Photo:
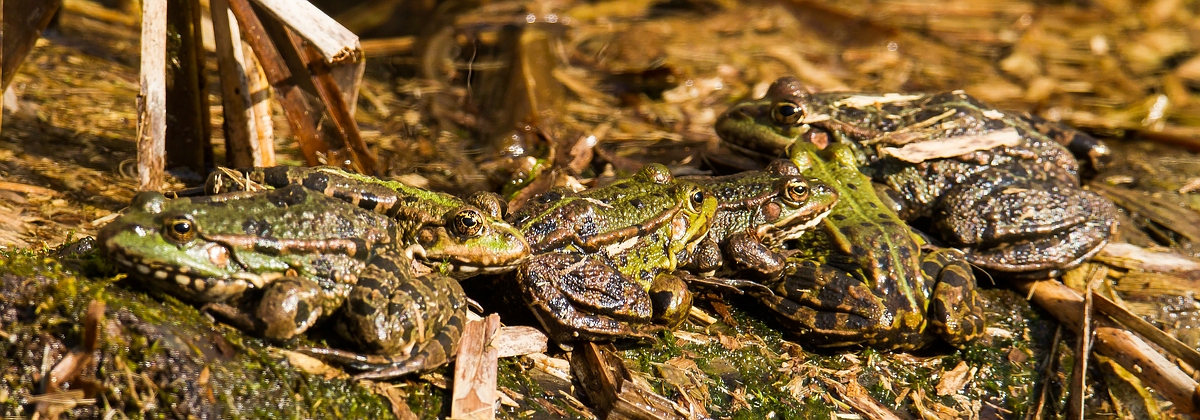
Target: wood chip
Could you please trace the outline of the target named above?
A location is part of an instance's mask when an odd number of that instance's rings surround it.
[[[1200,190],[1200,177],[1196,178],[1191,178],[1177,191],[1181,194],[1187,194],[1195,191]]]
[[[526,326],[504,326],[498,332],[490,344],[498,350],[498,357],[502,358],[529,355],[535,353],[543,353],[548,350],[548,337],[537,328]]]
[[[875,420],[900,420],[899,416],[870,396],[864,388],[858,383],[857,379],[850,378],[842,383],[838,382],[823,376],[819,378],[825,382],[828,387],[835,391],[844,402],[867,418]]]
[[[329,365],[318,359],[302,353],[288,350],[279,350],[288,360],[289,364],[302,371],[309,374],[321,376],[327,379],[331,379],[348,376],[344,371],[335,367]]]
[[[556,377],[566,382],[571,382],[570,369],[570,362],[565,359],[550,357],[542,353],[533,353],[525,356],[533,361],[534,368]]]
[[[284,23],[291,29],[299,34],[315,48],[323,57],[326,63],[335,64],[358,60],[361,56],[361,49],[358,37],[341,25],[331,17],[321,11],[314,5],[306,1],[284,0],[254,0],[267,12]]]
[[[1172,251],[1157,251],[1144,248],[1128,243],[1118,242],[1106,245],[1097,256],[1097,260],[1124,268],[1137,269],[1148,271],[1173,273],[1192,272],[1200,271],[1200,261],[1182,255]]]
[[[455,365],[453,395],[450,417],[454,419],[486,420],[495,418],[495,403],[497,399],[498,351],[491,343],[500,327],[499,315],[494,313],[481,320],[468,322],[464,328]]]
[[[972,368],[964,361],[960,361],[956,367],[949,371],[945,372],[936,387],[936,391],[939,396],[947,396],[960,393],[964,385],[972,379],[977,369]]]
[[[902,161],[913,163],[918,163],[933,159],[953,157],[976,151],[987,150],[1001,146],[1014,146],[1020,143],[1021,137],[1014,128],[1008,128],[980,135],[963,135],[906,144],[901,147],[881,147],[880,152],[884,155],[894,157]]]
[[[675,403],[640,386],[621,359],[612,352],[611,345],[602,346],[589,342],[580,345],[572,354],[572,371],[579,380],[582,387],[595,405],[609,418],[668,419],[683,419],[682,411]]]

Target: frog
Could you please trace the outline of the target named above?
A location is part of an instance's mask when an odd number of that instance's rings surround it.
[[[562,188],[552,189],[535,197],[511,215],[509,222],[524,233],[533,255],[518,266],[513,275],[527,305],[552,339],[563,345],[579,340],[598,341],[651,339],[657,332],[675,327],[684,321],[691,306],[691,297],[684,280],[675,273],[679,265],[678,256],[683,249],[695,246],[704,236],[718,208],[714,195],[694,182],[676,179],[663,164],[649,164],[631,177],[620,179],[608,185],[577,192]]]
[[[1117,212],[1113,203],[1080,186],[1080,164],[1076,156],[1100,166],[1109,152],[1103,143],[1077,131],[1028,116],[997,110],[962,91],[911,94],[842,92],[810,92],[794,78],[784,77],[772,83],[764,97],[737,103],[719,116],[714,128],[727,149],[764,161],[785,155],[787,147],[797,141],[823,145],[846,142],[854,151],[861,171],[871,176],[887,204],[909,222],[928,222],[931,237],[965,252],[970,263],[1003,277],[1052,277],[1080,264],[1103,248],[1117,228]]]
[[[839,195],[840,199],[819,227],[808,231],[791,246],[797,251],[788,257],[782,274],[762,282],[773,293],[755,293],[757,297],[784,327],[808,344],[820,347],[862,346],[885,350],[915,350],[933,343],[938,338],[960,349],[983,334],[986,322],[972,269],[963,252],[953,248],[932,247],[877,195],[870,178],[860,172],[854,151],[846,144],[833,144],[823,150],[810,143],[797,143],[791,147],[790,157],[804,175],[825,180]]]
[[[467,299],[458,281],[439,272],[415,275],[403,249],[403,230],[389,218],[298,185],[261,192],[245,191],[206,196],[170,199],[157,192],[140,192],[123,214],[99,230],[96,242],[106,255],[147,288],[197,304],[237,327],[276,342],[289,342],[323,319],[331,318],[339,335],[357,347],[356,351],[303,347],[298,350],[361,371],[357,377],[384,379],[432,369],[446,363],[455,352],[465,320]]]
[[[705,236],[695,247],[685,249],[679,257],[682,269],[706,279],[717,275],[730,276],[735,280],[748,275],[769,277],[779,273],[784,267],[786,255],[780,251],[785,242],[797,239],[806,231],[815,226],[830,213],[838,199],[837,192],[823,181],[802,176],[795,164],[787,159],[774,160],[765,170],[747,171],[725,176],[688,176],[681,179],[697,183],[712,192],[717,199],[718,211]]]
[[[417,188],[400,182],[385,180],[350,172],[332,166],[314,167],[279,166],[220,170],[210,175],[205,184],[205,194],[259,189],[257,185],[275,188],[300,185],[371,211],[388,216],[401,231],[406,254],[411,260],[420,261],[432,269],[460,279],[482,274],[497,274],[510,271],[529,254],[529,247],[521,233],[503,219],[507,214],[507,203],[496,194],[485,192],[474,193],[465,200],[449,194]]]

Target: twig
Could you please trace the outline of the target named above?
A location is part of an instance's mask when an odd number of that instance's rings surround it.
[[[361,56],[361,52],[358,37],[307,1],[293,0],[255,0],[262,8],[313,45],[323,57],[325,62],[331,64],[338,64],[357,61]]]
[[[1086,373],[1091,351],[1091,338],[1093,321],[1093,302],[1094,286],[1097,281],[1102,281],[1108,271],[1095,268],[1090,271],[1087,283],[1082,314],[1082,319],[1077,330],[1077,343],[1075,354],[1075,360],[1069,389],[1068,418],[1082,420],[1085,412]]]
[[[257,158],[258,141],[257,137],[258,131],[254,126],[255,122],[250,96],[249,85],[237,22],[230,17],[228,0],[211,0],[212,22],[222,94],[222,111],[224,115],[227,161],[234,167],[262,166],[261,159]]]
[[[1095,329],[1094,351],[1111,358],[1169,400],[1182,412],[1194,415],[1200,414],[1200,408],[1193,397],[1199,391],[1197,382],[1131,332],[1114,327],[1108,322],[1101,322]],[[1014,281],[1015,288],[1031,295],[1034,302],[1054,315],[1062,324],[1075,328],[1080,325],[1080,316],[1084,299],[1073,290],[1054,279],[1038,281]]]
[[[294,31],[288,30],[288,36],[294,48],[298,51],[312,73],[312,78],[318,94],[323,102],[327,107],[337,129],[341,135],[356,161],[361,167],[363,173],[374,175],[379,171],[377,160],[367,147],[361,136],[349,105],[346,101],[341,89],[333,79],[330,68],[327,64],[316,59],[316,53],[313,48],[306,48],[304,40]]]
[[[139,190],[157,190],[163,183],[166,123],[165,107],[166,103],[166,82],[165,78],[166,64],[167,6],[165,1],[144,1],[142,5],[142,15],[140,89],[138,104],[138,166]]]
[[[315,120],[321,116],[313,111],[292,79],[292,73],[286,66],[285,61],[267,34],[264,27],[247,0],[229,0],[229,6],[241,27],[245,40],[255,52],[267,78],[278,94],[280,104],[291,128],[299,143],[309,165],[321,164],[317,153],[329,150],[326,144],[319,136]]]

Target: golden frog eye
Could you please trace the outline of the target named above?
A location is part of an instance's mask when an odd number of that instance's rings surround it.
[[[804,118],[804,110],[799,104],[788,101],[782,101],[772,105],[771,116],[775,123],[781,125],[793,125],[798,123]]]
[[[477,236],[482,230],[484,225],[483,216],[478,210],[472,209],[464,209],[453,215],[452,227],[457,235],[468,236]]]
[[[801,203],[808,199],[810,190],[808,184],[803,179],[797,178],[793,178],[788,180],[784,188],[784,195],[785,199],[793,203]]]
[[[694,189],[689,195],[689,209],[692,211],[697,211],[701,208],[706,197],[704,191],[699,189]]]
[[[165,219],[163,229],[166,237],[171,240],[178,243],[188,242],[196,237],[197,229],[194,223],[189,217],[183,216],[173,216]]]

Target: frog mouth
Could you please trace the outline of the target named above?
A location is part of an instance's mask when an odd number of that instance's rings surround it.
[[[833,206],[830,207],[804,223],[796,224],[791,224],[791,219],[786,220],[781,223],[765,225],[758,232],[763,244],[769,246],[777,246],[787,241],[798,239],[801,236],[808,230],[816,226],[824,220],[833,210]]]
[[[202,302],[218,302],[240,294],[249,288],[260,287],[270,280],[258,275],[223,277],[204,276],[185,266],[172,266],[149,261],[127,253],[110,249],[109,256],[120,265],[126,268],[129,274],[142,280],[153,288],[182,292],[183,297]]]
[[[440,259],[436,257],[429,257],[424,247],[418,244],[414,244],[405,248],[404,252],[406,257],[411,261],[417,261],[432,267],[445,267],[453,274],[457,274],[461,276],[471,276],[479,274],[499,274],[511,271],[519,264],[520,261],[508,264],[489,264],[485,265],[468,263],[464,261],[454,259],[447,256]]]

